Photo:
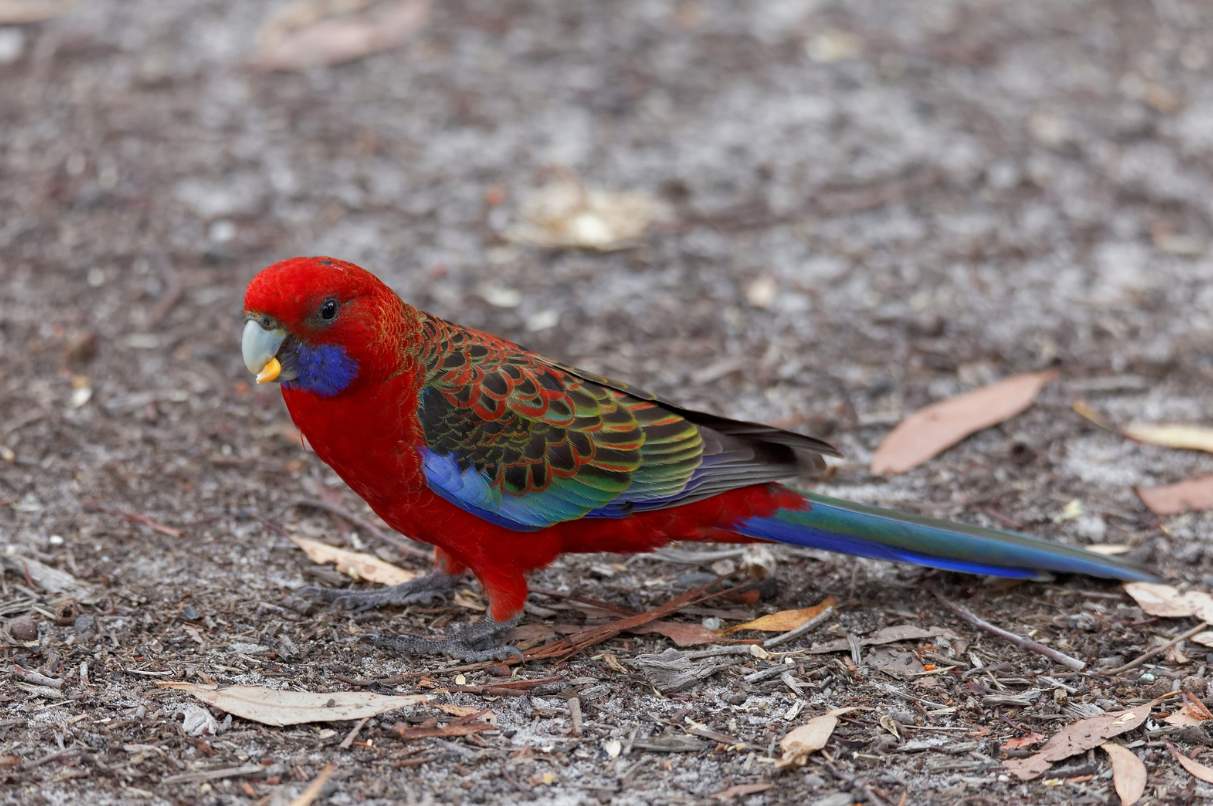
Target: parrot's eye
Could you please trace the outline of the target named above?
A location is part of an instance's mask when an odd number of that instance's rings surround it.
[[[322,305],[320,309],[320,316],[323,321],[331,321],[336,317],[338,310],[338,302],[334,299],[327,299]]]

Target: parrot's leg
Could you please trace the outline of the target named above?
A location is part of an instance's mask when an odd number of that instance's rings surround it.
[[[470,662],[504,659],[511,656],[521,656],[522,652],[515,647],[504,643],[504,636],[522,619],[520,614],[503,621],[496,621],[490,616],[479,622],[442,638],[430,638],[407,635],[389,636],[371,635],[366,639],[377,646],[405,654],[444,654],[453,658]]]
[[[331,588],[312,586],[300,589],[300,593],[343,606],[358,612],[386,606],[428,603],[445,596],[455,587],[458,576],[438,569],[427,574],[391,587],[373,590],[357,591],[341,588]]]

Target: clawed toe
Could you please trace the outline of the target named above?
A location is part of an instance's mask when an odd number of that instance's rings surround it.
[[[439,572],[434,572],[405,583],[382,589],[365,591],[309,586],[300,589],[299,593],[342,607],[357,613],[385,606],[416,604],[428,604],[445,597],[455,585],[455,577]]]

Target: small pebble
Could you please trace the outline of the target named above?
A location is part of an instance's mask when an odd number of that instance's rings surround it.
[[[24,615],[13,619],[8,622],[8,630],[11,637],[15,640],[24,642],[35,641],[38,637],[38,626],[35,618],[31,615]]]

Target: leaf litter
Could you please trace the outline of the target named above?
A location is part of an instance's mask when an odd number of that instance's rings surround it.
[[[882,475],[905,472],[930,459],[974,433],[1006,421],[1026,410],[1034,401],[1044,386],[1058,376],[1056,370],[1017,375],[972,391],[927,406],[909,415],[885,437],[871,459],[871,472]]]
[[[365,691],[328,693],[284,690],[255,686],[239,685],[222,687],[179,681],[158,681],[158,686],[184,692],[229,714],[258,723],[277,727],[316,722],[348,721],[375,716],[402,708],[408,708],[433,700],[433,695],[383,695]]]

